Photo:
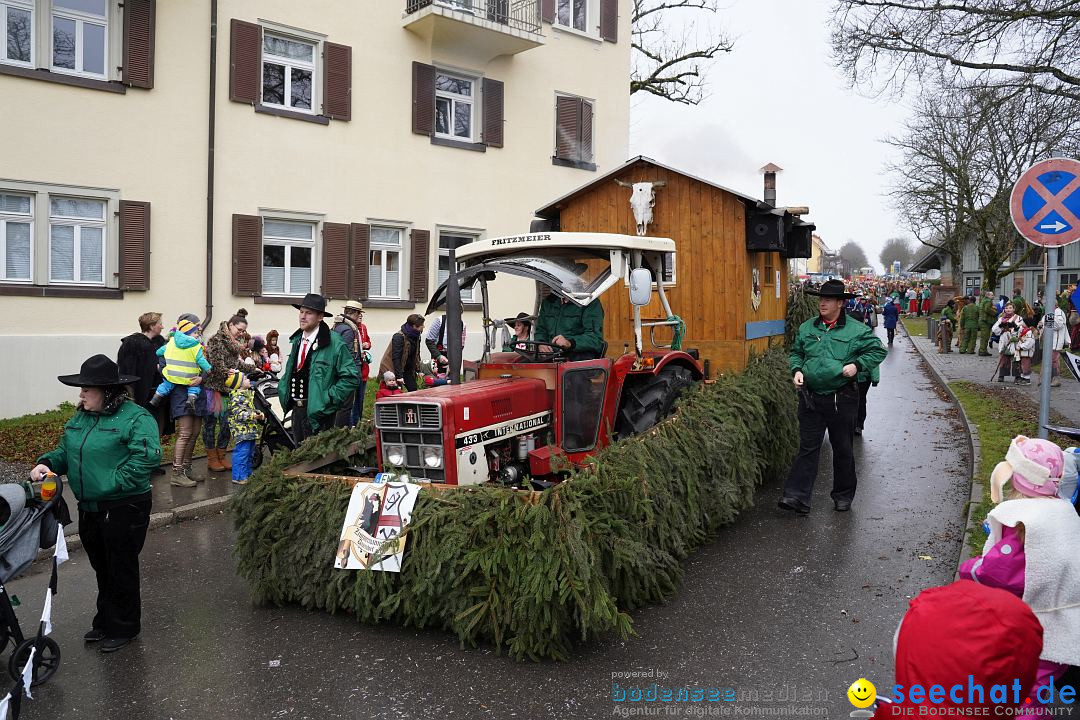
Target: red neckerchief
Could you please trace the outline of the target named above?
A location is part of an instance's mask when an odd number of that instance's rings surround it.
[[[839,319],[839,315],[835,320],[831,322],[824,320],[824,318],[821,318],[821,322],[827,331],[830,331],[834,329]]]

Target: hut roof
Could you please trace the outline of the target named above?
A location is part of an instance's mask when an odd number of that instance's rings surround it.
[[[758,199],[715,183],[663,164],[649,157],[639,155],[621,165],[549,203],[535,212],[538,217],[548,218],[555,217],[563,205],[569,200],[585,193],[598,184],[609,180],[616,175],[637,163],[643,162],[668,171],[679,174],[715,188],[722,190],[751,203],[757,203]]]

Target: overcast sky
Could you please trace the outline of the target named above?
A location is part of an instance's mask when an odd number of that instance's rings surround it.
[[[885,135],[898,132],[908,112],[897,98],[869,98],[850,88],[830,57],[829,37],[830,0],[729,0],[718,21],[735,40],[735,50],[716,59],[708,77],[709,97],[698,106],[685,106],[636,94],[632,98],[630,145],[632,156],[641,154],[755,197],[762,197],[761,167],[772,161],[784,169],[777,179],[777,204],[791,206],[808,205],[819,234],[834,251],[849,239],[860,243],[874,267],[881,268],[877,257],[886,239],[898,235],[909,235],[899,223],[887,197],[884,166],[892,154],[880,140]]]

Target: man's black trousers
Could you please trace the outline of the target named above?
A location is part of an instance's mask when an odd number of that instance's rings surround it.
[[[147,533],[151,508],[151,495],[147,493],[125,502],[118,501],[96,512],[79,511],[79,535],[91,565],[95,571],[98,586],[97,611],[92,623],[92,628],[103,631],[108,638],[133,638],[141,632],[141,607],[139,557]]]
[[[813,486],[818,473],[821,447],[827,430],[833,454],[833,487],[831,495],[834,501],[851,501],[855,494],[857,481],[852,447],[854,430],[860,399],[859,386],[853,382],[835,393],[825,395],[804,391],[799,391],[800,448],[784,488],[784,496],[796,498],[807,505],[811,504]]]

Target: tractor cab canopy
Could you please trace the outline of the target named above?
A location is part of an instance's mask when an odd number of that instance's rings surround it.
[[[616,283],[627,278],[630,270],[641,265],[642,257],[656,272],[660,269],[663,255],[675,252],[675,244],[671,239],[600,233],[566,233],[548,232],[485,239],[473,242],[457,250],[456,259],[458,266],[456,276],[460,289],[470,288],[479,280],[483,286],[500,272],[531,279],[543,284],[556,294],[580,306],[588,305]],[[435,290],[425,314],[432,314],[445,305],[448,279]]]

